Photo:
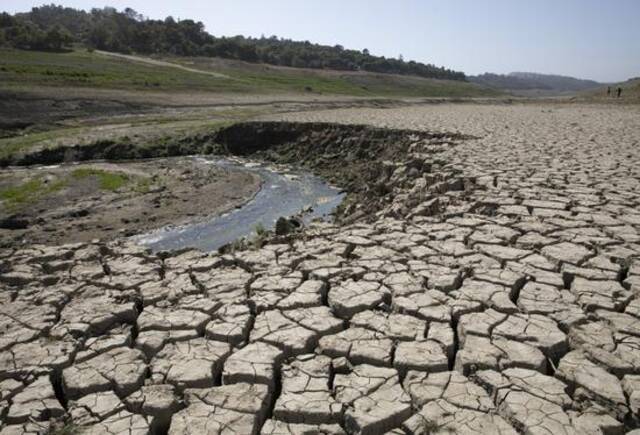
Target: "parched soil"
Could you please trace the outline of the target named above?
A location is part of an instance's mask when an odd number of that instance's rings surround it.
[[[0,422],[3,433],[45,432],[71,428],[90,433],[128,433],[365,434],[637,434],[640,421],[640,107],[583,106],[442,106],[377,110],[336,110],[271,117],[295,125],[321,122],[357,131],[353,124],[422,132],[393,152],[394,141],[354,140],[355,152],[320,144],[314,152],[314,133],[274,138],[269,147],[252,153],[276,160],[294,159],[296,144],[319,170],[346,173],[348,167],[368,173],[371,167],[362,162],[378,155],[391,170],[378,173],[382,191],[367,177],[358,177],[363,192],[344,215],[357,218],[334,223],[313,223],[297,236],[269,238],[258,248],[221,254],[186,251],[156,254],[121,240],[58,246],[26,246],[0,250]],[[261,127],[267,138],[278,128],[266,124]],[[360,201],[379,198],[372,210]],[[228,147],[240,141],[219,138]],[[433,131],[456,139],[445,141]]]
[[[91,241],[95,239],[112,239],[119,236],[127,236],[172,224],[176,225],[225,212],[241,205],[253,196],[260,187],[260,178],[254,174],[210,165],[188,158],[168,158],[140,162],[102,163],[4,170],[0,175],[0,191],[9,187],[24,186],[36,180],[41,188],[30,193],[24,202],[16,204],[5,201],[0,207],[0,245],[7,246],[35,243],[55,244]]]

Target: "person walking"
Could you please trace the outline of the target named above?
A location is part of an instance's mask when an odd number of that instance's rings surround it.
[[[622,90],[621,87],[618,87],[617,90],[617,98],[620,98]]]

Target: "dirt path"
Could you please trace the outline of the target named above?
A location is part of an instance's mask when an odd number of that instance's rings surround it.
[[[125,59],[131,61],[150,65],[168,67],[179,69],[185,71],[207,75],[223,79],[232,79],[232,77],[224,74],[192,68],[170,62],[162,61],[146,57],[109,52],[98,50],[95,51],[98,53],[107,56]]]

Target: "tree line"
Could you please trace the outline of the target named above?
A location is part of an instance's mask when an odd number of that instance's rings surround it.
[[[170,16],[162,20],[150,20],[130,8],[120,11],[111,7],[86,11],[58,6],[52,4],[33,8],[30,12],[11,15],[7,13],[0,14],[0,45],[29,50],[61,50],[74,44],[81,44],[89,48],[122,53],[157,54],[216,57],[299,68],[328,69],[414,75],[422,77],[466,81],[464,73],[433,65],[393,58],[371,55],[367,49],[361,51],[346,49],[340,45],[330,46],[279,38],[275,36],[255,38],[241,36],[229,37],[215,37],[206,31],[202,22],[190,20],[176,20]]]

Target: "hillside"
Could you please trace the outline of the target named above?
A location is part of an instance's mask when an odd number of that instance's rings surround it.
[[[579,99],[606,101],[610,101],[631,102],[635,103],[640,102],[640,77],[636,77],[623,82],[603,86],[597,89],[584,92],[579,95]],[[619,86],[622,90],[621,97],[617,99],[615,91]],[[610,87],[612,92],[611,95],[607,95],[607,88]]]
[[[313,105],[385,105],[404,104],[403,99],[430,98],[471,98],[500,96],[502,92],[465,81],[464,74],[427,64],[374,56],[367,52],[274,38],[214,37],[205,31],[203,24],[189,20],[150,20],[129,9],[120,12],[112,8],[93,9],[89,12],[52,5],[33,8],[31,12],[12,15],[0,12],[0,137],[9,138],[4,148],[12,150],[51,140],[50,130],[59,128],[84,129],[84,124],[120,116],[109,139],[132,129],[124,124],[138,124],[143,119],[158,117],[163,119],[162,133],[174,129],[190,129],[202,125],[208,128],[212,119],[222,123],[255,115],[264,107],[282,111],[301,103]],[[135,135],[149,136],[158,133],[143,126],[134,126]],[[224,114],[211,112],[222,106],[227,107]]]
[[[441,80],[404,75],[382,74],[359,71],[343,71],[291,68],[215,58],[166,56],[155,58],[82,50],[57,53],[6,49],[0,49],[0,138],[26,128],[39,131],[48,129],[62,121],[68,124],[72,119],[165,110],[170,107],[180,111],[225,105],[244,104],[250,106],[283,102],[310,102],[314,104],[365,104],[380,104],[379,99],[384,99],[387,105],[404,98],[446,98],[493,97],[501,95],[496,91],[463,81]],[[207,120],[211,115],[198,114],[197,119]]]
[[[0,89],[26,89],[40,86],[59,88],[68,87],[90,89],[105,89],[132,90],[142,92],[194,92],[244,94],[302,94],[310,96],[324,94],[363,97],[470,97],[493,96],[496,92],[471,83],[451,80],[439,80],[413,76],[351,71],[323,70],[281,67],[215,58],[166,56],[152,58],[136,56],[124,56],[96,51],[79,50],[59,53],[4,49],[0,49]]]
[[[623,89],[622,98],[626,97],[635,99],[640,101],[640,77],[630,79],[625,82],[617,84]]]
[[[225,37],[215,37],[206,31],[203,23],[190,20],[176,20],[171,17],[161,20],[151,20],[129,8],[119,11],[114,8],[93,9],[89,12],[55,5],[46,5],[34,8],[29,12],[12,15],[5,13],[0,14],[0,45],[22,49],[59,51],[73,44],[106,51],[128,54],[196,56],[215,57],[299,68],[325,69],[409,75],[430,78],[465,81],[464,73],[430,64],[372,55],[367,49],[361,50],[346,49],[340,45],[330,46],[315,44],[308,41],[295,41],[275,37],[248,38],[243,36]]]
[[[520,95],[558,95],[569,94],[601,87],[604,85],[595,81],[575,78],[566,76],[523,72],[515,72],[504,75],[488,73],[476,76],[469,76],[468,80],[474,83]]]

